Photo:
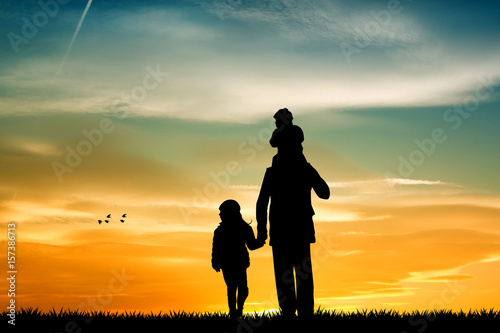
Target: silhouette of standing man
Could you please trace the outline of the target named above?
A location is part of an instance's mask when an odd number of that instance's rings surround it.
[[[257,219],[258,240],[263,241],[267,239],[267,212],[270,199],[269,218],[269,233],[272,250],[278,300],[283,316],[288,317],[294,316],[297,310],[299,316],[304,317],[312,316],[314,309],[314,290],[310,249],[310,244],[315,242],[315,233],[313,221],[314,212],[311,202],[311,188],[321,199],[328,199],[330,195],[329,187],[316,170],[308,163],[289,163],[281,166],[272,166],[267,169],[263,181],[257,203],[256,215]]]

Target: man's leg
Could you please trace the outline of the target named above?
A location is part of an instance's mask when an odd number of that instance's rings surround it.
[[[290,317],[295,315],[296,307],[295,285],[293,269],[293,256],[289,247],[274,245],[272,246],[275,277],[278,300],[280,307],[284,316]]]
[[[310,244],[306,243],[296,248],[297,252],[294,263],[297,283],[297,308],[299,316],[304,317],[309,317],[313,315],[314,309],[314,288],[310,250]]]

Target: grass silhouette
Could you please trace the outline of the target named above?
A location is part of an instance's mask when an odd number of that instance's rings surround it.
[[[484,309],[454,312],[450,310],[441,310],[409,311],[400,312],[393,310],[359,310],[352,312],[322,309],[316,310],[314,316],[307,320],[298,318],[286,319],[274,312],[248,313],[237,319],[230,319],[226,312],[200,312],[170,311],[166,313],[140,312],[85,311],[65,309],[57,310],[53,308],[47,312],[43,312],[36,308],[26,308],[18,311],[16,315],[16,326],[23,327],[23,332],[29,329],[38,332],[58,332],[70,333],[93,332],[155,332],[159,331],[172,332],[232,332],[243,333],[276,332],[369,332],[376,331],[402,333],[459,332],[500,332],[500,311],[492,309]],[[5,320],[7,312],[1,313]]]

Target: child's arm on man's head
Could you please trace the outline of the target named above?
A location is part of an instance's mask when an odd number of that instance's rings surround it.
[[[279,146],[280,140],[280,131],[279,129],[275,129],[273,132],[269,142],[270,142],[270,144],[273,148],[277,148]]]

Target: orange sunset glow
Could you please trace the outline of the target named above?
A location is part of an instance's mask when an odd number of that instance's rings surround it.
[[[317,242],[311,245],[315,307],[353,311],[357,309],[392,309],[399,310],[500,308],[500,122],[499,3],[485,5],[400,1],[397,6],[386,1],[362,1],[355,5],[347,1],[275,1],[156,1],[152,2],[97,1],[57,3],[57,12],[29,38],[23,35],[23,24],[45,10],[34,2],[22,1],[1,5],[3,42],[0,77],[0,261],[7,268],[8,225],[15,224],[16,305],[21,308],[164,312],[181,310],[203,312],[227,311],[226,287],[221,273],[216,273],[210,265],[213,233],[220,221],[218,205],[230,198],[239,202],[243,217],[257,233],[256,204],[264,174],[277,150],[268,143],[275,126],[272,114],[286,106],[304,132],[304,154],[330,187],[331,197],[326,201],[313,196]],[[278,309],[271,248],[268,244],[251,252],[248,273],[249,294],[244,311],[270,311]],[[0,296],[4,310],[10,300],[7,283]],[[368,23],[381,27],[360,37]],[[4,282],[10,275],[5,267],[0,275]],[[446,20],[436,14],[445,12]]]

